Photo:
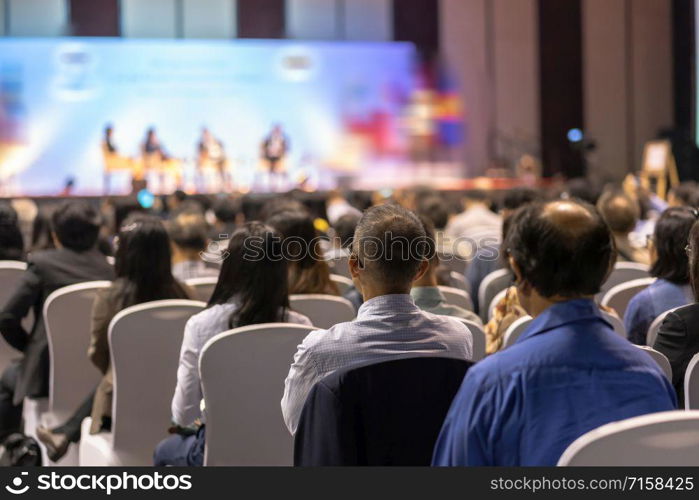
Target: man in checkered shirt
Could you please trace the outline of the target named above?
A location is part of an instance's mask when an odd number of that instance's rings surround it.
[[[425,229],[419,219],[412,213],[397,205],[385,204],[368,209],[357,226],[349,266],[356,287],[361,291],[364,301],[354,321],[336,325],[327,330],[318,330],[309,334],[298,348],[285,383],[285,390],[281,403],[284,420],[291,433],[295,433],[307,395],[316,383],[338,369],[406,358],[423,357],[442,357],[469,360],[472,355],[472,334],[459,319],[427,313],[417,307],[410,295],[411,285],[427,270],[428,260]]]

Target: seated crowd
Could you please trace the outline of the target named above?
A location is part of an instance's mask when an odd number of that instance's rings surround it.
[[[335,373],[348,381],[352,369],[417,358],[458,360],[459,380],[449,397],[452,406],[439,417],[442,431],[414,429],[415,434],[430,444],[432,465],[552,466],[575,439],[601,425],[636,416],[684,407],[684,375],[693,356],[699,353],[699,335],[692,320],[699,317],[699,189],[688,184],[672,190],[667,203],[639,189],[599,189],[579,179],[557,192],[518,187],[495,197],[480,191],[467,193],[461,201],[425,188],[397,194],[394,199],[360,203],[334,191],[321,208],[307,206],[293,193],[269,199],[258,211],[244,209],[240,199],[174,195],[145,210],[136,203],[106,201],[101,206],[76,199],[36,210],[28,230],[20,223],[28,201],[0,204],[0,260],[25,260],[27,268],[8,301],[0,306],[0,333],[19,358],[4,368],[0,382],[0,440],[22,430],[23,400],[49,396],[49,342],[42,313],[45,300],[55,290],[81,282],[107,280],[112,284],[97,293],[91,316],[88,357],[103,377],[64,423],[35,429],[51,460],[58,462],[81,437],[82,421],[91,416],[90,433],[109,432],[112,426],[113,375],[108,331],[111,320],[127,307],[163,299],[198,299],[188,281],[199,277],[216,281],[205,308],[186,322],[172,398],[169,434],[154,450],[154,465],[204,465],[207,412],[198,365],[205,345],[222,332],[251,325],[286,323],[313,326],[312,319],[292,309],[292,296],[314,294],[346,298],[355,307],[356,319],[311,332],[296,349],[285,380],[279,380],[280,416],[300,447],[331,412],[314,390]],[[631,299],[624,312],[600,305],[600,291],[619,261],[648,266],[648,275],[657,279]],[[652,346],[667,357],[672,368],[672,381],[638,345],[645,345],[651,323],[667,312]],[[505,343],[511,325],[522,317],[532,320],[512,345]],[[482,291],[495,272],[502,275],[500,293],[493,299]],[[450,303],[444,287],[457,288],[473,307]],[[614,331],[609,315],[624,323],[627,340]],[[403,464],[399,456],[373,465]],[[383,401],[359,402],[380,410]],[[477,338],[485,343],[478,355]]]

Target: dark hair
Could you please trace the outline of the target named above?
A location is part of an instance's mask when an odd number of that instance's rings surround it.
[[[542,200],[542,196],[539,190],[527,187],[518,187],[508,190],[505,194],[503,200],[503,208],[510,211],[513,211],[529,203]]]
[[[490,202],[490,197],[486,191],[479,189],[473,189],[475,190],[470,190],[465,193],[464,196],[465,199],[468,200],[486,203]]]
[[[562,196],[564,199],[579,200],[595,205],[596,205],[602,192],[599,187],[589,179],[583,177],[579,177],[568,181]]]
[[[689,259],[690,281],[692,287],[696,302],[699,302],[699,221],[696,221],[692,227],[689,237],[689,247],[691,250],[688,255]]]
[[[583,202],[558,202],[549,203],[536,203],[527,205],[519,209],[513,216],[507,237],[506,247],[509,254],[514,260],[519,268],[523,280],[529,283],[544,297],[560,296],[565,297],[573,297],[598,293],[616,256],[612,234],[599,213],[593,206]],[[554,203],[578,205],[588,216],[570,214],[559,217],[546,213]],[[566,220],[555,220],[564,217]]]
[[[334,227],[337,238],[339,238],[341,247],[346,248],[350,247],[353,239],[356,228],[361,216],[356,214],[346,214],[341,217],[335,222]]]
[[[287,261],[278,257],[281,252],[281,235],[270,227],[258,222],[251,222],[236,230],[230,239],[227,251],[229,255],[223,262],[216,286],[209,301],[209,307],[234,300],[238,306],[229,319],[229,328],[235,328],[255,324],[277,322],[283,321],[289,306]]]
[[[167,227],[168,233],[171,239],[176,246],[182,249],[198,251],[203,251],[206,247],[208,240],[207,236],[208,230],[208,226],[203,216],[199,214],[183,213],[168,222]]]
[[[428,218],[436,230],[442,230],[447,226],[449,215],[449,211],[446,204],[441,197],[435,196],[431,196],[421,200],[417,207],[417,212],[420,216]]]
[[[31,244],[29,251],[32,252],[55,248],[55,245],[51,233],[51,228],[50,215],[48,209],[40,209],[33,221],[32,226]]]
[[[221,222],[230,224],[235,223],[238,215],[241,211],[241,201],[226,197],[228,198],[219,199],[214,203],[213,210],[217,220]]]
[[[337,295],[339,292],[336,285],[331,281],[329,267],[320,252],[318,235],[315,228],[313,220],[306,212],[291,211],[276,214],[267,221],[268,225],[280,233],[284,239],[283,244],[283,255],[295,257],[289,265],[289,293],[294,294],[329,293]]]
[[[685,250],[692,227],[697,219],[692,209],[684,207],[676,207],[665,210],[656,223],[654,233],[654,244],[657,254],[657,259],[650,271],[651,275],[657,278],[664,279],[677,284],[685,284],[689,282],[689,262]]]
[[[151,301],[178,298],[187,298],[187,293],[180,283],[171,274],[171,253],[169,237],[161,221],[153,216],[136,214],[127,220],[119,232],[115,257],[115,289],[119,290],[119,306],[123,308],[132,305]]]
[[[20,229],[16,210],[11,205],[4,203],[0,203],[0,260],[22,260],[24,255],[24,244],[22,234]]]
[[[394,203],[388,203],[367,209],[356,228],[353,252],[365,269],[377,274],[384,283],[397,289],[409,288],[418,272],[421,264],[427,256],[427,251],[424,246],[426,235],[423,225],[415,214]],[[400,250],[400,255],[395,255],[396,247]]]
[[[601,196],[597,204],[599,211],[613,233],[627,234],[634,229],[638,221],[640,214],[640,209],[638,203],[621,191],[608,191]]]
[[[670,193],[684,205],[690,207],[695,207],[699,206],[699,187],[695,181],[685,181],[678,186],[671,188]]]
[[[259,216],[260,220],[267,222],[274,216],[284,212],[304,212],[308,213],[307,207],[299,201],[288,195],[275,197],[265,202],[260,211]]]
[[[77,201],[68,201],[60,204],[52,214],[52,229],[60,243],[65,247],[77,252],[83,252],[91,249],[95,247],[97,240],[101,222],[101,218],[97,210],[89,202],[76,200]]]
[[[426,248],[425,256],[428,260],[432,261],[433,259],[437,259],[439,263],[439,253],[437,252],[436,237],[436,230],[431,220],[427,217],[420,215],[419,218],[423,226],[425,233],[425,243],[426,241],[425,250]]]

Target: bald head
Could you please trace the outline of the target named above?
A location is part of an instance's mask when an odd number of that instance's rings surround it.
[[[507,238],[506,246],[520,271],[523,280],[529,282],[542,297],[573,297],[594,295],[599,292],[601,286],[615,257],[615,253],[611,234],[603,219],[594,207],[585,203],[570,201],[556,201],[552,203],[527,205],[515,213]]]
[[[597,206],[602,216],[614,233],[621,234],[629,234],[635,227],[639,217],[639,210],[638,203],[622,192],[608,192],[603,195],[598,202]]]

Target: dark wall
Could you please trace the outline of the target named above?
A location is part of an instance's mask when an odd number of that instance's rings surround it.
[[[119,0],[70,0],[68,5],[70,14],[71,30],[71,34],[75,36],[120,36],[120,27]]]
[[[567,177],[574,177],[585,175],[582,153],[571,146],[567,138],[567,132],[575,127],[584,130],[583,87],[582,19],[581,0],[539,0],[539,15],[541,102],[541,136],[543,156],[544,174],[548,176],[560,173]]]
[[[237,4],[238,6],[237,20],[238,36],[241,38],[285,38],[285,0],[238,0]]]
[[[392,11],[394,40],[399,41],[411,42],[416,45],[424,60],[433,60],[439,53],[440,28],[439,15],[439,0],[393,0],[393,6]]]

